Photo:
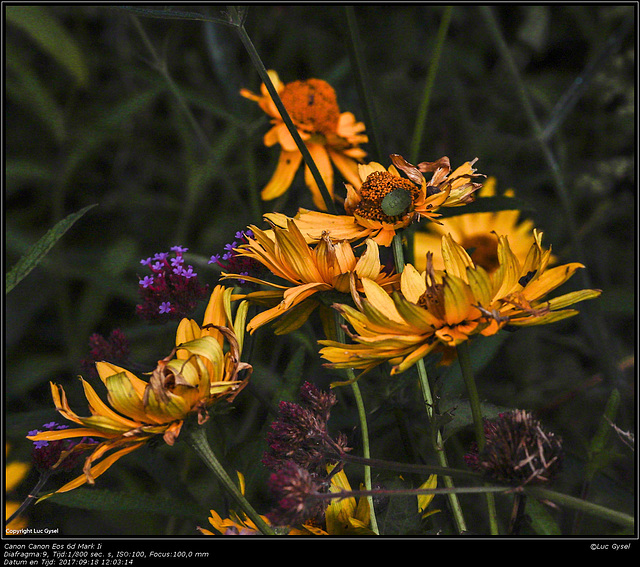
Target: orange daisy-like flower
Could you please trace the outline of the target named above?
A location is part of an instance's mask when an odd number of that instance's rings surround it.
[[[340,112],[335,91],[325,80],[316,79],[300,80],[285,84],[281,82],[277,73],[271,69],[269,76],[282,102],[298,131],[317,167],[331,196],[334,190],[334,165],[349,183],[358,182],[357,165],[367,154],[359,145],[368,142],[363,123],[357,121],[351,112]],[[280,144],[281,152],[275,172],[261,194],[263,200],[271,200],[281,195],[289,188],[300,165],[303,157],[267,89],[263,83],[260,95],[245,89],[240,90],[241,95],[257,102],[264,112],[271,117],[273,126],[264,136],[264,144],[269,147]],[[315,206],[322,210],[327,210],[320,190],[309,169],[305,165],[305,181],[312,194]]]
[[[550,253],[541,248],[541,233],[534,232],[535,241],[522,265],[510,249],[506,238],[499,237],[498,252],[500,267],[491,274],[473,262],[465,250],[448,235],[442,238],[442,250],[446,271],[436,271],[428,254],[426,271],[421,274],[409,263],[402,272],[401,291],[390,294],[369,280],[363,280],[365,298],[356,299],[358,309],[345,305],[334,306],[356,331],[350,335],[356,344],[344,344],[329,340],[318,341],[325,346],[319,353],[331,362],[327,366],[338,368],[361,368],[366,371],[384,362],[393,364],[391,374],[401,373],[439,346],[454,347],[476,334],[488,336],[496,333],[506,325],[525,326],[551,323],[577,314],[576,310],[566,308],[574,303],[599,296],[601,290],[580,290],[547,300],[545,295],[567,281],[582,264],[572,263],[547,269]]]
[[[521,262],[525,259],[534,240],[533,231],[534,225],[532,221],[527,219],[520,219],[521,213],[516,209],[491,212],[480,212],[464,214],[444,219],[440,219],[438,223],[428,223],[424,230],[419,230],[414,233],[414,265],[418,271],[425,271],[427,252],[433,251],[433,265],[436,270],[444,270],[444,263],[440,250],[442,237],[448,234],[467,251],[476,265],[483,267],[489,274],[499,267],[498,250],[498,234],[508,238],[510,248]],[[496,179],[490,176],[477,193],[479,197],[493,197],[496,193]],[[504,197],[514,197],[513,189],[504,193]],[[549,261],[554,261],[553,255]]]
[[[239,360],[242,346],[242,335],[236,335],[235,329],[243,329],[247,304],[239,306],[234,322],[231,318],[231,290],[218,285],[211,295],[202,327],[192,320],[184,318],[178,326],[175,352],[159,361],[147,382],[125,369],[107,362],[96,362],[98,373],[108,392],[107,398],[111,407],[102,401],[91,385],[81,378],[92,416],[81,417],[71,410],[62,386],[52,383],[51,388],[56,409],[67,419],[82,427],[41,432],[27,437],[33,441],[43,440],[50,441],[87,437],[105,439],[96,445],[91,445],[92,452],[85,461],[82,474],[56,491],[65,492],[94,481],[119,459],[142,446],[160,434],[168,445],[173,445],[188,415],[196,414],[199,424],[203,424],[208,418],[207,408],[221,399],[232,401],[249,379],[251,367]],[[245,370],[247,375],[240,379],[240,373]]]
[[[354,241],[363,238],[373,238],[380,246],[390,246],[397,231],[422,218],[432,220],[440,216],[436,211],[441,207],[461,206],[473,200],[473,193],[482,186],[473,180],[480,176],[472,166],[476,162],[467,162],[450,173],[450,160],[446,156],[435,162],[424,162],[415,167],[398,155],[394,154],[390,157],[393,163],[388,169],[376,162],[358,165],[359,179],[358,184],[347,184],[347,196],[344,204],[346,215],[336,215],[301,209],[294,219],[309,241],[318,240],[325,231],[334,239]],[[286,217],[279,213],[271,213],[265,216],[276,225],[283,226]],[[433,172],[431,179],[427,182],[423,172]],[[399,170],[403,171],[408,177],[401,176]]]
[[[325,234],[315,246],[309,246],[294,220],[288,219],[285,228],[274,226],[272,231],[263,231],[254,226],[250,226],[255,238],[248,238],[248,242],[237,249],[239,255],[249,257],[264,265],[271,273],[290,285],[283,285],[246,275],[222,273],[223,277],[243,280],[270,286],[275,290],[252,292],[242,297],[252,301],[272,303],[277,302],[275,306],[256,315],[249,323],[247,328],[252,333],[258,328],[276,319],[281,318],[275,329],[276,334],[285,334],[300,327],[321,302],[313,296],[319,293],[332,291],[347,293],[357,290],[362,290],[361,279],[366,278],[374,281],[384,289],[391,290],[399,281],[399,274],[387,274],[381,266],[378,245],[372,240],[366,241],[366,250],[357,258],[352,247],[347,241],[335,241]]]

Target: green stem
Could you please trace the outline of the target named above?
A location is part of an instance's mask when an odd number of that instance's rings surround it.
[[[470,358],[468,340],[457,346],[457,350],[458,358],[468,395],[474,426],[476,441],[478,448],[478,452],[481,452],[485,445],[486,441],[484,433],[484,425],[480,401],[472,367]],[[486,496],[491,534],[498,535],[497,513],[495,506],[495,501],[492,494],[487,493]]]
[[[421,359],[415,364],[418,370],[420,384],[426,409],[430,423],[433,423],[433,413],[434,403],[424,361],[425,360]],[[466,531],[466,524],[460,503],[455,492],[448,492],[449,501],[459,534]],[[396,233],[393,238],[392,245],[395,265],[397,273],[402,273],[405,265],[401,233]],[[448,463],[440,430],[437,430],[436,434],[435,447],[436,454],[439,462],[442,467],[448,468]],[[443,480],[448,489],[453,489],[453,482],[452,478],[444,475]]]
[[[371,459],[367,417],[361,392],[352,369],[347,369],[348,379],[352,388],[356,402],[361,430],[363,449],[363,456],[365,460]],[[334,323],[336,339],[341,343],[345,343],[345,334],[340,321],[340,315],[334,311]],[[371,529],[377,534],[379,533],[372,495],[368,497],[370,512]],[[364,465],[364,483],[367,490],[372,490],[371,473],[371,467],[367,464]]]
[[[382,158],[382,151],[380,145],[381,138],[377,128],[376,112],[374,102],[371,95],[372,89],[364,59],[362,43],[359,32],[353,6],[348,5],[344,7],[349,31],[350,40],[349,44],[351,60],[357,75],[358,79],[357,85],[360,97],[364,104],[365,123],[367,126],[367,131],[374,153],[373,160],[380,162]]]
[[[451,18],[453,7],[448,5],[445,9],[439,28],[433,55],[429,66],[424,93],[418,113],[414,133],[411,144],[410,157],[411,163],[417,163],[419,159],[419,153],[427,117],[431,94],[437,70],[439,66],[440,56]]]
[[[434,403],[424,361],[425,360],[421,359],[416,363],[425,406],[430,422],[433,423],[434,413]],[[460,503],[456,493],[452,491],[448,493],[449,501],[459,534],[467,531],[466,523]],[[441,433],[439,428],[436,433],[435,448],[437,457],[440,464],[443,468],[449,468],[448,462]],[[453,479],[449,476],[443,476],[443,481],[448,489],[454,489]]]
[[[295,142],[321,193],[328,212],[332,214],[337,214],[335,204],[317,167],[309,151],[292,121],[278,94],[270,78],[267,70],[249,36],[244,26],[240,23],[235,27],[244,46],[251,60],[281,116]]]
[[[211,449],[207,440],[205,429],[201,426],[193,426],[189,429],[186,440],[189,445],[203,461],[206,465],[215,475],[224,488],[247,516],[248,518],[252,520],[261,533],[265,535],[276,535],[276,533],[272,528],[256,511],[251,505],[229,476]]]
[[[6,526],[12,521],[23,513],[35,500],[38,496],[38,494],[44,487],[51,475],[53,471],[51,469],[41,472],[39,479],[29,495],[27,497],[9,518],[5,522]]]
[[[395,268],[397,273],[401,273],[404,269],[405,264],[403,247],[402,240],[400,233],[396,233],[393,238],[392,242],[392,246]]]
[[[548,500],[560,505],[577,510],[587,514],[592,515],[628,528],[634,528],[635,524],[635,518],[627,514],[588,502],[582,499],[560,493],[547,489],[539,487],[525,487],[524,489],[527,494],[539,499]]]
[[[368,429],[366,413],[361,393],[357,381],[353,381],[351,385],[357,405],[359,419],[362,432],[363,452],[364,458],[370,459],[370,450]],[[367,496],[369,502],[371,523],[371,528],[377,535],[379,533],[372,494]],[[371,468],[368,464],[364,466],[364,483],[367,490],[372,491]]]
[[[366,459],[349,453],[341,453],[336,456],[346,463],[365,465],[375,468],[386,470],[423,475],[428,474],[435,474],[441,476],[449,476],[466,479],[482,480],[483,477],[478,473],[465,469],[456,469],[446,466],[439,466],[409,463],[369,458]]]
[[[480,453],[483,449],[486,441],[484,433],[484,428],[483,419],[480,401],[471,363],[468,342],[466,341],[456,347],[459,361],[469,400],[474,427],[477,446]]]

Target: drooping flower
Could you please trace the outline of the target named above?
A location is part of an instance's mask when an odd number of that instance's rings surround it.
[[[381,246],[390,246],[396,232],[421,219],[433,220],[440,216],[437,210],[442,207],[461,206],[473,200],[473,193],[482,185],[473,180],[481,175],[472,167],[476,160],[464,164],[451,173],[449,158],[443,157],[434,163],[424,162],[414,167],[396,153],[390,156],[393,163],[388,169],[376,162],[358,165],[359,178],[357,183],[347,184],[347,196],[344,204],[346,215],[333,215],[301,208],[294,219],[307,240],[311,242],[319,240],[325,232],[333,239],[353,241],[370,237]],[[270,213],[264,216],[277,226],[285,226],[287,217],[280,213]],[[428,182],[422,173],[434,172]],[[399,170],[403,171],[408,177],[401,176]]]
[[[476,334],[493,335],[506,325],[525,326],[551,323],[577,314],[576,310],[566,308],[574,303],[599,296],[601,290],[579,290],[546,300],[547,294],[567,281],[582,264],[574,263],[548,268],[550,250],[543,250],[541,243],[542,234],[534,231],[534,241],[524,262],[520,263],[511,250],[507,238],[500,236],[498,246],[499,268],[491,274],[481,267],[475,265],[465,250],[448,235],[442,238],[442,252],[446,271],[435,271],[432,262],[432,254],[428,253],[426,271],[421,274],[409,263],[402,272],[401,290],[389,294],[373,282],[363,279],[365,297],[358,299],[357,309],[345,304],[334,306],[355,330],[351,335],[355,344],[344,344],[329,340],[318,341],[325,346],[320,352],[329,362],[328,366],[338,368],[361,368],[366,371],[384,362],[392,363],[391,374],[403,372],[440,345],[453,348]]]
[[[333,291],[344,293],[362,289],[360,282],[362,278],[369,278],[388,291],[398,284],[399,275],[386,273],[381,265],[377,243],[367,240],[365,251],[357,258],[352,247],[348,242],[336,241],[326,235],[313,247],[309,246],[294,221],[288,219],[284,228],[274,226],[272,231],[263,231],[252,225],[253,238],[248,238],[248,242],[237,249],[239,255],[252,258],[263,265],[275,276],[283,280],[285,284],[275,283],[245,275],[223,273],[223,277],[252,281],[275,289],[253,292],[242,296],[252,301],[270,302],[273,306],[252,318],[247,329],[252,333],[258,328],[280,317],[275,330],[277,334],[287,333],[301,326],[320,303],[318,293]]]
[[[500,414],[495,420],[485,420],[484,426],[485,438],[485,446],[480,452],[475,443],[464,459],[470,468],[483,474],[495,481],[518,485],[547,483],[557,475],[561,468],[564,454],[561,439],[543,428],[540,422],[529,412],[522,410],[516,410]]]
[[[363,123],[357,121],[351,112],[340,112],[335,91],[326,81],[318,79],[299,80],[283,84],[275,71],[270,70],[269,75],[272,82],[318,169],[330,194],[334,194],[334,165],[349,183],[357,182],[357,165],[367,154],[359,145],[368,142]],[[279,144],[281,151],[277,167],[271,179],[261,192],[262,200],[272,200],[288,190],[301,163],[303,157],[267,89],[263,83],[260,95],[245,89],[240,90],[241,95],[258,103],[262,110],[271,117],[272,127],[264,136],[264,144],[269,147]],[[327,209],[319,189],[308,167],[305,164],[305,181],[312,194],[315,206],[322,210]]]
[[[176,335],[176,346],[170,355],[160,360],[147,381],[141,379],[128,370],[108,362],[98,362],[96,366],[100,378],[107,389],[109,406],[103,402],[89,382],[80,379],[92,414],[88,417],[81,417],[71,410],[63,388],[51,382],[52,395],[57,410],[68,420],[81,425],[76,428],[50,430],[27,436],[33,441],[44,442],[90,437],[104,440],[94,446],[84,463],[83,474],[60,488],[57,492],[65,492],[94,481],[121,457],[143,446],[153,438],[161,436],[167,444],[173,445],[179,434],[186,419],[193,414],[201,425],[208,419],[208,407],[221,400],[232,401],[249,379],[252,367],[240,361],[242,346],[242,335],[247,306],[246,301],[239,306],[234,321],[231,314],[231,290],[216,285],[206,309],[202,327],[187,317],[180,322]]]
[[[166,322],[172,320],[179,320],[189,315],[197,306],[198,302],[206,298],[208,291],[208,286],[199,283],[197,274],[191,265],[185,266],[185,259],[183,255],[188,249],[180,246],[173,246],[170,252],[157,253],[152,257],[141,260],[141,264],[148,267],[152,274],[139,279],[139,292],[142,302],[136,306],[136,313],[143,319],[156,322]]]
[[[480,266],[490,273],[499,267],[498,250],[498,234],[508,238],[510,247],[515,256],[523,263],[534,241],[533,230],[533,221],[521,218],[521,211],[514,209],[491,212],[478,212],[458,215],[440,220],[436,223],[428,223],[414,233],[414,259],[413,264],[420,273],[426,269],[426,256],[429,251],[433,252],[433,265],[436,270],[444,270],[444,263],[440,251],[442,237],[448,234],[467,251],[476,266]],[[490,176],[476,194],[482,198],[496,196],[496,179]],[[504,197],[514,197],[513,189],[504,193]]]

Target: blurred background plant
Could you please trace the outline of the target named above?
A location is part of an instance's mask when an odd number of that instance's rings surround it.
[[[544,328],[505,333],[474,343],[471,350],[480,394],[487,417],[507,407],[531,410],[564,441],[569,455],[557,489],[630,514],[634,508],[634,455],[618,432],[635,432],[635,153],[635,5],[391,6],[253,6],[249,8],[244,25],[268,69],[276,69],[284,82],[314,77],[328,81],[336,90],[340,107],[366,121],[370,156],[389,166],[388,154],[399,153],[414,163],[448,156],[455,165],[479,156],[478,171],[496,178],[499,193],[511,188],[561,262],[580,261],[588,267],[566,286],[602,288],[600,299],[580,304],[580,316]],[[77,377],[91,348],[89,337],[121,329],[130,344],[130,358],[148,371],[172,348],[174,324],[150,324],[135,316],[142,259],[180,244],[203,284],[216,284],[220,268],[207,262],[251,222],[262,227],[262,212],[279,211],[290,215],[313,204],[300,171],[291,189],[276,201],[261,203],[259,193],[272,174],[278,155],[262,144],[269,120],[254,103],[239,96],[242,87],[257,91],[261,81],[234,29],[211,20],[225,17],[222,6],[180,7],[150,14],[114,6],[5,6],[6,101],[5,112],[5,266],[10,270],[50,228],[74,214],[73,223],[42,259],[5,297],[5,431],[15,460],[29,460],[28,431],[57,418],[50,399],[49,380],[65,386],[72,407],[84,408]],[[29,509],[29,527],[58,527],[64,535],[195,535],[213,507],[223,515],[226,500],[206,470],[179,444],[170,450],[151,446],[129,456],[102,477],[98,485],[51,498]],[[312,321],[296,332],[276,337],[267,326],[248,339],[253,378],[231,413],[209,420],[216,448],[229,467],[247,476],[248,498],[261,513],[268,507],[264,468],[255,466],[265,448],[264,435],[280,399],[292,399],[304,379],[324,387],[337,377],[321,365],[316,342],[323,329]],[[393,379],[376,371],[360,383],[369,415],[373,457],[429,463],[430,441],[414,373]],[[444,429],[453,466],[461,464],[472,438],[462,380],[455,365],[429,368],[440,406],[452,416]],[[599,519],[533,505],[531,534],[614,534],[621,528]],[[446,514],[434,514],[428,531],[407,519],[403,506],[393,499],[383,507],[381,525],[389,534],[450,530]],[[331,426],[349,434],[351,445],[360,450],[356,409],[348,391],[339,389]],[[356,62],[365,66],[369,106],[362,100]],[[483,502],[475,495],[461,495],[463,507],[484,513]],[[23,499],[38,478],[33,470],[17,489]],[[374,482],[393,486],[397,479],[374,469]],[[360,37],[356,54],[350,52],[350,29]],[[357,485],[361,470],[353,469],[350,484]],[[446,498],[437,496],[435,507],[446,507]],[[508,517],[510,504],[496,501]]]

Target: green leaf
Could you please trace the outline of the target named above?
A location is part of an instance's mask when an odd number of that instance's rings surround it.
[[[49,130],[58,142],[62,141],[65,136],[65,130],[63,114],[55,99],[49,91],[46,85],[38,76],[15,46],[8,44],[6,49],[5,58],[7,65],[7,92],[10,98],[17,103],[22,105],[38,117]]]
[[[73,38],[50,12],[46,7],[32,5],[7,6],[5,12],[7,21],[22,29],[46,52],[72,75],[79,86],[86,86],[88,82],[89,72],[80,48]]]
[[[599,471],[606,467],[615,456],[614,451],[609,442],[612,432],[611,424],[616,422],[617,413],[621,403],[621,399],[620,392],[614,388],[608,400],[597,431],[591,441],[588,452],[589,458],[585,472],[586,480],[591,481]]]
[[[562,531],[555,520],[547,507],[537,500],[530,498],[527,500],[526,513],[531,519],[531,525],[533,529],[538,535],[549,536],[557,536],[562,535]]]
[[[231,20],[231,16],[223,12],[227,19],[207,16],[201,13],[181,10],[176,10],[170,7],[162,9],[150,9],[145,7],[131,6],[118,6],[118,8],[125,10],[139,16],[163,19],[199,21],[218,23],[233,26],[237,24]],[[246,10],[242,8],[237,8],[237,11]],[[230,13],[235,15],[235,11]]]
[[[389,497],[387,505],[383,510],[377,514],[378,524],[381,535],[387,536],[400,535],[416,535],[420,534],[420,516],[418,508],[418,501],[416,495],[396,495]],[[385,482],[384,488],[388,490],[399,490],[408,488],[406,484],[396,477]]]
[[[5,294],[7,294],[23,279],[35,268],[49,251],[75,222],[81,217],[90,209],[97,205],[90,205],[75,213],[71,214],[59,222],[42,237],[29,251],[26,255],[22,257],[7,275],[5,282]]]
[[[511,335],[507,332],[500,332],[494,335],[486,337],[478,337],[470,342],[470,356],[474,374],[476,374],[489,363],[498,352],[504,340]],[[440,395],[444,397],[457,397],[466,394],[466,389],[462,375],[460,365],[456,359],[446,370],[440,381],[443,385]]]
[[[114,511],[122,513],[131,512],[154,513],[170,516],[188,517],[201,520],[207,513],[206,509],[199,510],[185,504],[179,500],[164,496],[140,492],[131,493],[110,491],[105,489],[80,488],[75,490],[59,494],[52,495],[47,501],[70,507],[88,510],[109,511]]]

